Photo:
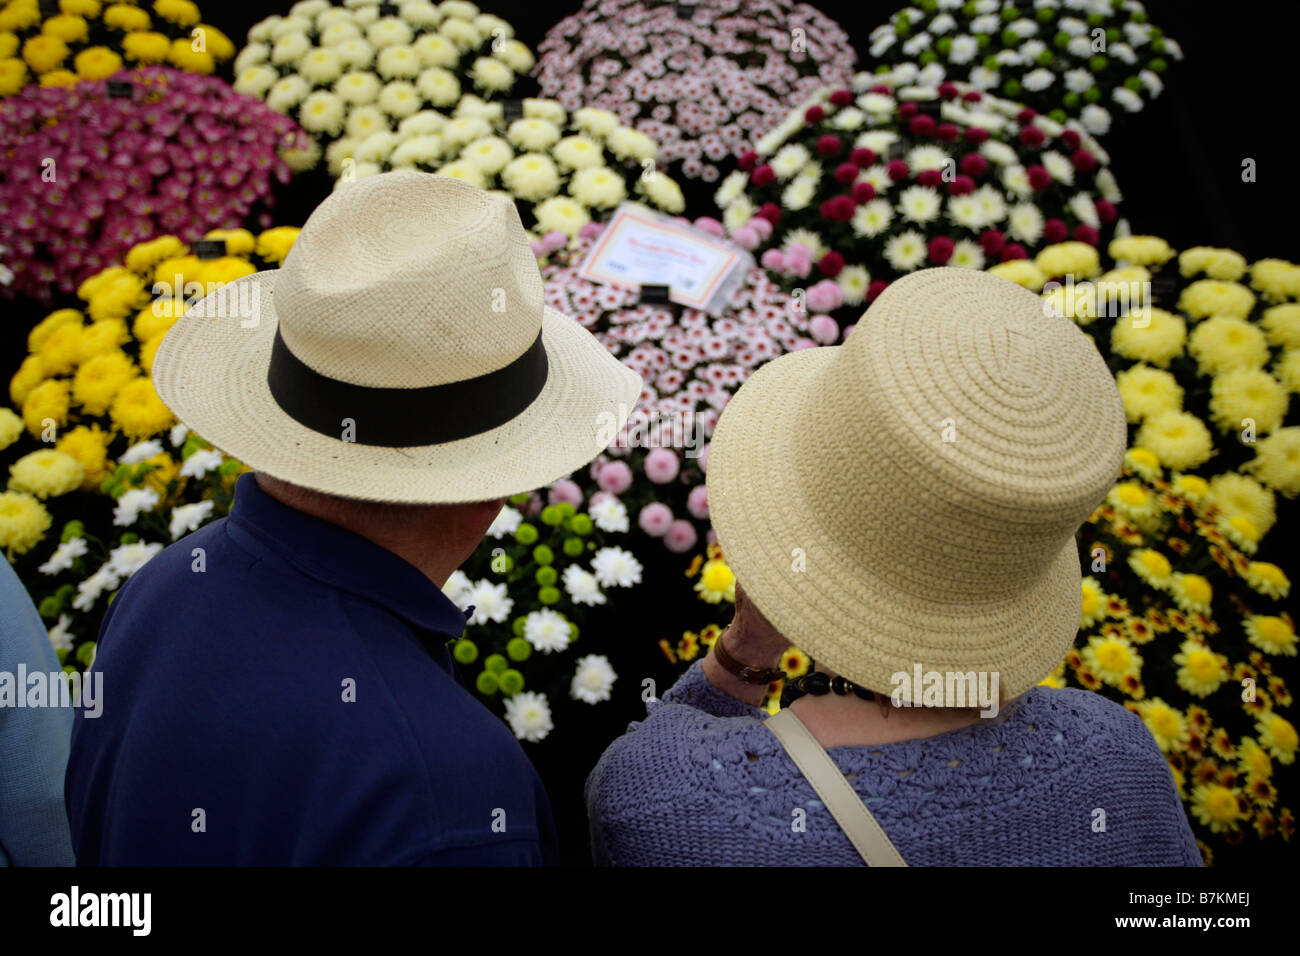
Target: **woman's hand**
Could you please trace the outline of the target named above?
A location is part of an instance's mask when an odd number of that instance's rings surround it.
[[[725,643],[725,649],[736,661],[757,669],[776,668],[784,651],[792,645],[762,614],[748,598],[741,587],[736,585],[736,609],[731,623],[717,640]],[[715,658],[712,650],[702,666],[705,677],[719,690],[741,701],[756,706],[761,703],[766,693],[766,686],[745,683],[722,667]]]

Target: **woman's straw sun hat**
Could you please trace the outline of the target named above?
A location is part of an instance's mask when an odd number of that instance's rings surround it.
[[[158,395],[180,420],[213,445],[258,470],[308,488],[355,499],[409,503],[448,503],[487,500],[531,490],[567,475],[593,459],[607,444],[611,421],[620,428],[640,394],[640,380],[577,322],[545,306],[540,272],[513,202],[454,179],[405,170],[362,179],[337,190],[312,213],[280,270],[257,273],[210,294],[174,324],[158,350],[152,373]]]
[[[711,442],[707,475],[712,523],[737,579],[766,618],[800,649],[861,686],[890,694],[895,674],[997,672],[1001,699],[1012,698],[1042,680],[1062,661],[1081,624],[1081,570],[1074,534],[1104,497],[1119,475],[1126,446],[1126,418],[1113,378],[1093,343],[1067,319],[1047,312],[1038,296],[1000,277],[953,267],[916,272],[889,285],[841,346],[806,349],[779,358],[758,369],[726,407]]]

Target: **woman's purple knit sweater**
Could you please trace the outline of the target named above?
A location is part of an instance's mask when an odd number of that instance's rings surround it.
[[[1139,717],[1093,692],[1036,687],[1002,719],[924,739],[880,745],[830,748],[830,754],[910,866],[1002,865],[1080,866],[1202,865],[1169,768]],[[636,723],[607,749],[586,783],[595,862],[611,865],[861,865],[859,856],[772,734],[761,725],[766,714],[714,689],[697,663]]]

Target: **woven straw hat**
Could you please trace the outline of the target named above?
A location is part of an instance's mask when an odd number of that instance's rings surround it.
[[[541,275],[513,202],[455,179],[403,171],[368,177],[336,191],[313,212],[280,269],[251,275],[206,296],[171,327],[157,353],[151,375],[160,398],[190,429],[249,466],[295,484],[348,498],[405,503],[450,503],[486,500],[535,489],[572,472],[599,454],[638,400],[641,381],[577,322],[544,305]]]
[[[758,369],[727,406],[711,440],[707,479],[712,523],[738,581],[769,621],[799,648],[861,686],[890,694],[898,672],[996,672],[1004,701],[1032,687],[1061,663],[1080,626],[1081,572],[1074,534],[1117,480],[1126,446],[1125,414],[1112,376],[1094,345],[1069,320],[1045,313],[1040,298],[1003,278],[967,270],[936,267],[897,280],[876,300],[843,345],[792,352]]]

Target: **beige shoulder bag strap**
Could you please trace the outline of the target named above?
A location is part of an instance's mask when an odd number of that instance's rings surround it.
[[[794,712],[789,709],[783,709],[764,721],[764,725],[776,736],[797,767],[810,784],[868,866],[908,866],[858,795],[824,749]]]

